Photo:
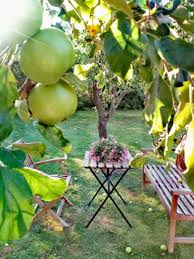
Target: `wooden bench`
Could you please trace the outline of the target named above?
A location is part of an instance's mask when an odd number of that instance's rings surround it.
[[[176,221],[194,221],[194,195],[191,191],[186,183],[180,170],[175,166],[177,165],[172,164],[169,171],[167,171],[165,165],[152,165],[146,164],[148,165],[144,165],[142,172],[142,190],[145,191],[146,185],[151,184],[154,188],[160,199],[162,203],[165,207],[168,213],[169,222],[168,239],[168,252],[173,253],[175,243],[181,243],[194,244],[194,237],[176,237]]]

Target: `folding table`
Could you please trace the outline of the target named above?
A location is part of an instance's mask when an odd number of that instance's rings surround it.
[[[126,174],[131,168],[129,165],[129,162],[131,158],[131,154],[127,159],[127,160],[121,163],[122,162],[108,162],[104,163],[95,161],[90,159],[89,152],[90,151],[86,151],[85,154],[83,165],[83,167],[89,169],[90,171],[93,175],[100,185],[100,186],[88,204],[89,207],[93,201],[96,197],[102,188],[104,190],[107,195],[106,197],[99,207],[86,226],[86,229],[90,225],[102,208],[108,199],[110,199],[113,203],[122,216],[129,226],[129,227],[133,227],[132,226],[112,196],[113,192],[115,192],[123,203],[126,204],[125,200],[123,198],[117,189],[118,184],[119,184]],[[118,178],[115,184],[112,183],[111,178],[113,175],[117,175]],[[100,174],[104,176],[103,182],[99,176]],[[107,182],[107,186],[105,185]],[[100,173],[97,172],[100,171]]]

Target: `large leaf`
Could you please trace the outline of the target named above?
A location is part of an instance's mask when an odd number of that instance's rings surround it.
[[[104,40],[104,50],[110,66],[112,71],[122,78],[127,80],[131,73],[131,63],[142,53],[143,45],[139,40],[139,31],[135,24],[122,18],[116,20],[112,25],[109,31],[105,33]]]
[[[169,85],[160,77],[162,76],[157,75],[154,80],[149,90],[149,93],[145,109],[144,110],[144,115],[147,122],[147,123],[151,125],[151,128],[150,133],[155,134],[161,133],[166,125],[169,121],[171,116],[173,105],[172,96],[171,91]]]
[[[0,166],[4,165],[5,166],[9,168],[18,168],[23,167],[25,158],[25,153],[21,151],[17,150],[12,151],[2,147],[1,149],[0,147]]]
[[[44,201],[49,201],[53,200],[62,196],[66,190],[67,186],[65,180],[58,177],[53,177],[43,173],[37,170],[24,167],[26,168],[22,168],[18,169],[18,172],[24,176],[26,180],[32,191],[33,195],[37,195],[41,197]]]
[[[194,45],[193,43],[189,43],[183,40],[179,39],[173,40],[168,37],[164,38],[155,42],[156,46],[161,53],[165,60],[175,67],[178,67],[191,72],[194,72]]]
[[[32,205],[32,194],[30,189],[26,181],[23,176],[18,173],[15,168],[22,167],[25,158],[25,154],[20,151],[10,151],[1,147],[0,152],[0,214],[0,240],[7,241],[20,238],[29,230],[32,220],[34,213],[34,208]]]
[[[13,143],[12,145],[12,149],[18,149],[23,151],[27,154],[33,157],[42,157],[44,156],[46,151],[46,147],[44,143],[36,142],[32,142],[34,143]]]
[[[37,122],[34,122],[34,125],[39,131],[44,138],[53,145],[57,147],[62,149],[65,153],[69,153],[72,149],[72,146],[69,140],[65,139],[62,132],[58,127],[54,126],[50,126],[41,124]]]
[[[187,168],[185,172],[184,170],[184,175],[189,186],[194,193],[194,158],[193,160],[194,154],[194,121],[193,119],[189,126],[188,130],[187,135],[185,146],[185,161]]]
[[[21,238],[29,229],[31,225],[33,214],[34,216],[34,208],[32,205],[32,196],[31,191],[24,177],[14,170],[11,170],[5,167],[0,167],[0,194],[1,192],[0,199],[0,240],[7,241]]]

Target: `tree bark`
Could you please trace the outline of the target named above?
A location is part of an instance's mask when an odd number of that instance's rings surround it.
[[[107,123],[105,115],[105,111],[102,99],[100,93],[101,95],[101,90],[98,88],[97,81],[94,81],[93,84],[93,92],[95,105],[98,113],[98,127],[99,137],[102,138],[107,138]]]

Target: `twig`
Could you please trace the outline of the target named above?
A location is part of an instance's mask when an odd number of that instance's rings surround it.
[[[7,52],[10,47],[8,45],[0,54],[0,60],[6,52]]]

